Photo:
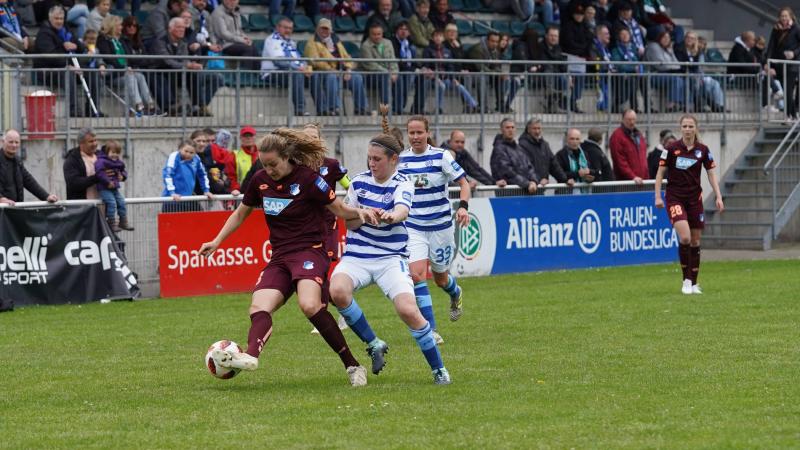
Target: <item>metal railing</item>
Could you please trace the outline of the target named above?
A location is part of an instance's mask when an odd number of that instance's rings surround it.
[[[57,94],[54,123],[48,134],[69,137],[72,129],[90,125],[97,129],[135,135],[170,132],[186,135],[195,129],[209,126],[239,129],[243,124],[269,127],[298,125],[310,120],[322,120],[330,131],[374,127],[376,120],[365,116],[374,115],[380,101],[392,105],[392,114],[427,113],[435,133],[453,123],[468,129],[495,130],[500,117],[508,116],[522,123],[533,115],[541,115],[544,126],[617,126],[619,112],[628,107],[661,114],[647,114],[639,120],[642,128],[674,123],[679,113],[703,113],[703,125],[723,127],[761,123],[761,83],[759,75],[729,75],[724,72],[728,64],[702,63],[683,63],[673,72],[657,72],[661,65],[652,63],[596,62],[585,63],[545,61],[502,61],[448,60],[452,71],[442,70],[442,61],[414,60],[414,70],[393,74],[366,71],[301,73],[285,71],[266,72],[236,68],[245,62],[266,61],[261,58],[191,57],[195,60],[222,59],[229,69],[196,71],[152,69],[108,69],[104,71],[86,66],[101,56],[78,55],[89,96],[74,69],[32,69],[27,62],[37,58],[65,60],[63,55],[15,55],[13,60],[24,63],[0,69],[15,82],[21,95],[45,88]],[[28,135],[37,135],[42,128],[15,100],[7,97],[2,101],[16,103],[15,126]],[[146,93],[166,116],[137,115],[138,103],[148,106]],[[90,96],[107,117],[95,118],[86,104]],[[467,71],[483,63],[494,65],[498,72]],[[358,64],[370,63],[389,64],[397,61],[357,59]],[[164,56],[130,56],[125,59],[162,60]],[[539,67],[550,67],[544,73]]]
[[[139,285],[148,292],[156,292],[159,279],[158,240],[158,214],[163,212],[165,205],[176,204],[170,197],[153,197],[149,198],[132,198],[126,199],[129,223],[135,227],[134,231],[123,231],[117,234],[124,243],[124,250],[129,266],[138,276]],[[571,187],[561,183],[554,183],[541,186],[536,195],[587,195],[605,193],[638,192],[653,190],[654,180],[648,180],[642,185],[636,185],[631,181],[620,181],[585,183],[577,183]],[[211,200],[204,196],[186,196],[181,198],[178,204],[191,205],[187,210],[219,210],[233,208],[242,196],[220,195]],[[523,189],[513,186],[502,188],[494,186],[477,186],[473,193],[473,197],[486,197],[501,196],[506,197],[528,195]],[[67,205],[102,205],[101,200],[66,200],[54,204],[46,202],[19,202],[13,207],[0,203],[0,208],[26,208],[57,207]],[[449,192],[451,200],[457,200],[459,196],[459,187],[450,187]],[[218,229],[208,230],[209,239],[216,235]],[[339,191],[338,196],[346,195],[344,191]]]
[[[777,239],[778,235],[783,224],[779,223],[779,218],[794,194],[800,187],[800,121],[795,121],[793,125],[762,168],[764,172],[771,180],[771,229],[772,239]]]

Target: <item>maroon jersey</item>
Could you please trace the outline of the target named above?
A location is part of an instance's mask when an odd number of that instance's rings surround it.
[[[337,219],[335,215],[326,209],[324,212],[325,236],[325,244],[329,257],[333,260],[338,259],[339,247],[338,249],[339,238],[337,228]],[[325,157],[323,164],[320,168],[319,173],[332,189],[335,190],[336,183],[346,175],[347,171],[337,159]]]
[[[715,168],[716,164],[708,147],[697,141],[691,149],[686,148],[682,140],[677,140],[665,148],[662,152],[659,163],[660,166],[665,166],[669,169],[668,174],[666,192],[676,197],[685,198],[697,198],[702,194],[701,183],[702,166],[709,170]]]
[[[325,206],[335,201],[335,193],[318,173],[304,166],[296,166],[292,172],[281,180],[275,181],[262,169],[255,174],[248,186],[242,202],[249,207],[262,208],[268,226],[274,255],[316,247],[321,247],[324,235],[323,224],[323,214]]]

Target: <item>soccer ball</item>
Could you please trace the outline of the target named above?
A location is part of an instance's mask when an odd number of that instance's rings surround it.
[[[221,340],[212,344],[209,348],[205,357],[205,363],[211,375],[220,379],[228,379],[232,378],[238,374],[240,370],[221,367],[216,365],[212,357],[212,352],[215,350],[224,350],[234,352],[242,352],[241,347],[236,343],[229,340]]]

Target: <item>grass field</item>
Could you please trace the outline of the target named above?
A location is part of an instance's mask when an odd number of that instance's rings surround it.
[[[681,296],[676,265],[668,265],[465,279],[465,316],[456,324],[447,321],[447,303],[440,289],[433,296],[445,344],[441,350],[454,384],[434,387],[428,368],[415,343],[385,300],[373,287],[357,296],[377,332],[391,345],[386,370],[363,389],[351,388],[340,362],[319,337],[308,333],[311,327],[293,302],[276,314],[274,332],[257,370],[224,382],[210,377],[202,361],[208,344],[225,337],[246,345],[248,296],[242,295],[52,307],[31,307],[0,315],[0,353],[5,354],[0,385],[0,447],[5,448],[456,448],[777,448],[800,447],[800,305],[800,264],[796,261],[705,263],[701,272],[702,296]],[[349,330],[345,334],[363,365],[370,363],[360,343]]]

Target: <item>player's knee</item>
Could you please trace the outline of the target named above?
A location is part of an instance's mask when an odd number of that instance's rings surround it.
[[[690,237],[679,237],[679,243],[683,245],[690,245],[691,241]]]
[[[412,279],[415,284],[426,280],[425,271],[426,270],[421,270],[417,271],[411,270],[411,275]]]
[[[347,287],[340,284],[332,284],[330,287],[330,297],[334,304],[338,307],[346,307],[349,300],[352,295],[352,291],[350,291]]]
[[[318,303],[311,302],[307,303],[302,303],[302,301],[299,305],[301,310],[306,317],[309,318],[315,315],[323,307]]]

